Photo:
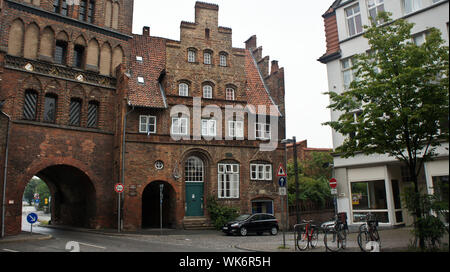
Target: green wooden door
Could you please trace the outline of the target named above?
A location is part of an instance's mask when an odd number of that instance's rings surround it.
[[[191,182],[187,182],[186,185],[186,212],[185,216],[203,216],[204,214],[203,204],[204,196],[203,182],[199,182],[195,183]]]

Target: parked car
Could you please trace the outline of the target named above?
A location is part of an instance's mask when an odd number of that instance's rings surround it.
[[[266,231],[275,236],[278,232],[279,228],[277,219],[273,215],[264,213],[258,213],[256,214],[245,214],[241,215],[234,220],[225,224],[222,228],[223,232],[230,235],[233,234],[238,234],[242,236],[246,236],[250,232],[256,233],[261,236]]]

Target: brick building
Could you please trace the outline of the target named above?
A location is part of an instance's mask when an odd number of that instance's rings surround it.
[[[44,0],[2,0],[0,4],[0,91],[1,111],[11,116],[10,142],[6,145],[6,115],[0,115],[0,172],[3,178],[6,147],[9,152],[7,174],[2,183],[7,182],[5,205],[5,234],[16,234],[20,231],[22,195],[29,180],[36,175],[46,182],[52,194],[52,223],[93,228],[117,228],[118,208],[117,194],[113,189],[115,183],[122,182],[126,186],[121,205],[123,228],[130,230],[159,225],[159,187],[163,184],[163,225],[178,228],[208,225],[207,200],[213,196],[222,203],[240,208],[242,212],[263,211],[280,215],[274,169],[283,161],[284,153],[278,139],[284,139],[284,72],[274,60],[269,70],[269,57],[262,57],[262,47],[257,47],[255,35],[246,42],[246,48],[232,48],[232,30],[218,25],[218,5],[199,2],[195,5],[195,22],[180,22],[180,41],[150,36],[150,28],[144,27],[142,35],[132,34],[133,0],[80,0],[78,5],[71,5],[72,1]]]

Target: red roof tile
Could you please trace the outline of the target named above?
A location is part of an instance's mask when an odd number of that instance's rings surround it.
[[[161,91],[158,79],[165,68],[166,56],[165,39],[161,38],[139,35],[134,34],[131,43],[131,62],[130,66],[131,76],[129,85],[130,89],[128,94],[128,98],[131,104],[138,107],[161,108],[167,108],[167,105],[165,101],[165,94]],[[144,78],[144,84],[138,83],[138,77]],[[142,57],[142,62],[136,61],[136,56]]]
[[[255,61],[249,50],[244,50],[246,51],[245,70],[247,81],[246,91],[247,93],[247,103],[254,106],[257,114],[273,115],[277,116],[281,116],[279,109],[270,96],[269,91],[265,85],[262,78]],[[270,112],[270,106],[275,106],[276,108],[275,114]],[[259,108],[259,106],[264,106],[265,111]]]

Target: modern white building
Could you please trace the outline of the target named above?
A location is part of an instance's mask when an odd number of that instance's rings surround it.
[[[386,11],[391,13],[394,20],[402,18],[415,24],[412,30],[414,42],[419,44],[423,42],[428,29],[434,27],[440,30],[447,46],[449,42],[449,0],[336,0],[330,7],[323,16],[325,25],[327,52],[318,60],[327,65],[328,85],[329,91],[343,93],[353,79],[352,64],[352,56],[366,52],[370,49],[366,38],[363,37],[364,31],[363,25],[370,25],[371,17],[375,17],[379,11]],[[338,212],[347,212],[350,225],[358,224],[367,212],[375,213],[380,221],[380,225],[387,225],[392,226],[405,224],[409,225],[413,222],[401,200],[401,194],[409,182],[408,172],[399,161],[386,155],[375,155],[367,156],[359,153],[356,157],[344,159],[335,154],[334,160],[335,176],[338,181]],[[423,172],[419,180],[422,190],[431,194],[438,194],[448,200],[448,191],[444,192],[436,190],[442,184],[448,184],[449,176],[449,146],[448,142],[436,149],[439,155],[432,161],[425,163]],[[333,147],[337,148],[342,144],[346,137],[333,130]],[[331,121],[336,121],[341,113],[331,111]]]

